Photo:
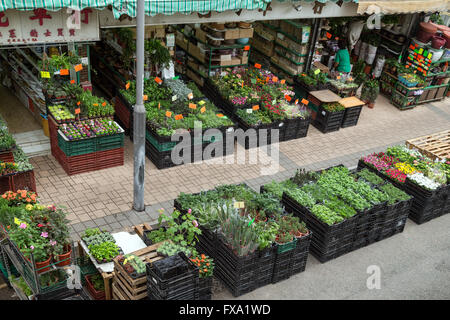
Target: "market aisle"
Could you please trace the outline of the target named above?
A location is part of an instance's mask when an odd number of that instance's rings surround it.
[[[400,111],[390,104],[386,98],[380,96],[374,109],[364,108],[358,125],[324,135],[311,125],[306,138],[280,143],[280,162],[279,173],[272,176],[261,176],[262,165],[238,164],[214,164],[213,160],[198,164],[189,164],[158,171],[150,161],[146,159],[146,176],[145,197],[146,205],[152,206],[147,213],[138,216],[137,220],[147,221],[156,217],[156,211],[163,202],[168,209],[172,206],[171,202],[180,192],[193,193],[210,189],[220,184],[245,182],[255,188],[274,179],[285,179],[292,176],[297,167],[305,167],[311,170],[317,170],[341,163],[354,168],[359,158],[369,153],[382,150],[388,145],[401,143],[405,140],[427,134],[441,131],[450,128],[450,120],[449,99],[438,103],[419,106],[412,110]],[[123,228],[115,216],[131,209],[133,197],[133,145],[127,137],[125,143],[125,165],[108,169],[71,176],[67,176],[53,156],[37,157],[30,159],[35,168],[37,190],[43,203],[55,203],[66,206],[69,212],[68,217],[72,224],[82,223],[101,226],[113,224],[113,228]]]
[[[26,109],[26,108],[9,89],[3,86],[0,86],[0,113],[7,123],[8,125],[9,131],[11,134],[20,133],[38,130],[42,130],[42,126],[33,116],[30,111]]]

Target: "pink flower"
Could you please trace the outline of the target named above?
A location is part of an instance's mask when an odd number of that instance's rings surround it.
[[[24,229],[26,229],[27,225],[25,223],[21,223],[19,226],[19,228]]]
[[[37,226],[39,227],[43,227],[43,225],[39,223]]]
[[[31,250],[34,250],[34,246],[32,244],[30,247]]]
[[[46,238],[48,237],[48,233],[46,232],[42,232],[40,236]]]
[[[50,244],[53,246],[57,244],[57,241],[53,240],[52,241],[51,239]]]
[[[193,223],[195,227],[198,227],[198,222],[195,220],[193,220]]]
[[[193,211],[191,209],[188,209],[188,214],[189,214]]]

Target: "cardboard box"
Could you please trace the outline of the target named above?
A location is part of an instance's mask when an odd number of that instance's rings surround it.
[[[191,70],[187,69],[186,74],[189,78],[193,80],[196,84],[202,87],[203,87],[204,83],[204,79],[197,74],[195,73]]]
[[[317,61],[312,64],[313,68],[312,66],[313,69],[317,69],[317,68],[321,70],[321,72],[329,74],[330,72],[329,68],[318,61]]]
[[[165,31],[165,29],[163,28],[157,28],[155,31],[154,36],[157,38],[164,38],[166,34]]]
[[[196,58],[200,61],[204,63],[205,61],[205,57],[200,50],[200,48],[192,43],[190,41],[189,43],[188,50],[189,54],[190,54]]]
[[[248,64],[248,56],[239,56],[240,62],[242,64]]]
[[[187,65],[193,69],[196,70],[200,69],[199,68],[199,64],[195,63],[197,62],[191,61],[188,60]]]
[[[207,41],[206,32],[204,31],[200,28],[196,28],[195,30],[195,34],[196,38],[197,38],[201,41],[206,43]]]
[[[233,57],[231,60],[231,65],[237,65],[241,64],[241,59],[238,57]]]
[[[253,36],[254,29],[252,28],[245,29],[243,28],[239,28],[239,38],[252,38]]]
[[[240,29],[238,28],[234,28],[236,29],[227,29],[224,34],[224,38],[225,40],[234,39],[239,39],[240,37]]]
[[[274,43],[272,42],[262,42],[255,38],[252,38],[251,41],[251,45],[259,51],[265,55],[269,57],[273,56],[274,52]]]
[[[220,60],[223,61],[228,61],[232,60],[231,54],[226,54],[228,55],[220,55]]]
[[[177,32],[177,35],[175,39],[175,44],[181,48],[186,51],[188,51],[189,42],[180,32],[180,35],[179,36]]]

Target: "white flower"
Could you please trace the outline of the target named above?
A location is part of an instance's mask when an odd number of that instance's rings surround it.
[[[408,178],[416,183],[421,186],[429,190],[433,190],[437,189],[440,185],[440,184],[427,177],[422,174],[424,173],[417,172],[416,173],[409,175],[408,174]]]

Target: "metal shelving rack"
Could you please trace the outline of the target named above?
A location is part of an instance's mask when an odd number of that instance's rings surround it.
[[[3,237],[0,241],[0,254],[2,254],[8,276],[8,279],[11,279],[11,267],[8,261],[12,263],[20,275],[33,293],[33,297],[40,294],[45,294],[65,287],[66,279],[51,287],[43,288],[40,283],[40,277],[46,274],[59,269],[64,269],[67,267],[59,267],[54,264],[50,264],[50,269],[44,272],[38,273],[38,269],[35,268],[35,261],[32,254],[30,260],[26,259],[15,244],[9,237],[7,233],[0,227],[0,233]],[[20,298],[23,299],[29,300],[19,288],[11,281],[9,281],[12,287]],[[74,251],[73,249],[71,258],[75,262]],[[75,244],[71,243],[72,249]]]
[[[213,51],[221,50],[234,49],[243,49],[248,46],[249,50],[247,52],[250,57],[250,44],[241,44],[218,46],[213,46],[199,39],[193,35],[188,36],[182,32],[182,30],[178,27],[174,28],[185,36],[192,44],[194,40],[206,46],[209,50],[209,58],[207,62],[202,61],[188,52],[189,51],[177,45],[177,49],[184,51],[188,56],[194,59],[202,65],[208,68],[208,77],[213,69],[226,68],[230,68],[240,66],[247,66],[248,63],[243,64],[227,65],[222,66],[220,65],[212,65],[212,57]],[[186,67],[200,76],[204,78],[206,77],[197,71],[199,70],[194,70],[186,64]]]

